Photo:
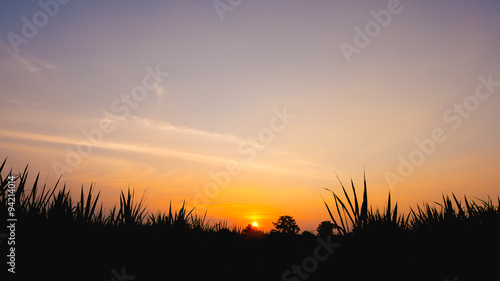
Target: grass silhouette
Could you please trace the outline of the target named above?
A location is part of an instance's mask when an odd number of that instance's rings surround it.
[[[144,195],[136,201],[134,191],[120,192],[118,205],[105,212],[99,201],[100,196],[92,183],[86,194],[82,185],[78,200],[73,200],[65,185],[60,187],[60,177],[52,188],[39,183],[39,173],[30,188],[27,186],[28,168],[16,175],[15,211],[18,221],[16,225],[17,263],[19,272],[36,273],[41,278],[84,280],[112,280],[112,270],[119,272],[124,267],[139,280],[159,280],[179,276],[189,280],[203,278],[251,280],[280,280],[284,271],[304,260],[318,244],[314,235],[285,235],[275,232],[255,235],[236,226],[229,227],[226,222],[208,222],[205,214],[197,215],[194,208],[188,209],[185,203],[177,210],[173,211],[171,202],[167,212],[148,212]],[[359,280],[383,278],[390,280],[453,280],[456,275],[462,280],[478,280],[491,277],[495,272],[500,256],[491,254],[500,252],[500,197],[494,202],[489,198],[472,200],[464,196],[463,202],[452,193],[451,197],[443,195],[441,202],[419,204],[406,215],[399,213],[397,202],[392,208],[390,192],[384,211],[369,207],[367,187],[365,177],[361,202],[351,178],[351,196],[340,180],[341,194],[329,189],[333,196],[334,208],[322,199],[336,230],[328,239],[342,244],[336,252],[308,275],[307,280]],[[13,175],[12,170],[5,172],[6,158],[0,166],[0,205],[2,209],[2,221],[6,221],[8,177]],[[295,280],[306,280],[297,275]],[[3,242],[0,247],[7,247]]]
[[[338,177],[347,205],[333,190],[325,189],[331,192],[334,198],[335,206],[337,213],[337,219],[333,214],[327,202],[323,199],[325,205],[332,221],[339,234],[345,235],[353,231],[362,231],[378,225],[383,225],[386,229],[409,230],[415,232],[433,229],[441,225],[445,225],[459,224],[465,227],[472,228],[492,222],[498,223],[498,217],[500,214],[500,197],[498,197],[496,207],[491,198],[484,200],[478,198],[477,201],[471,200],[464,195],[464,203],[457,199],[454,193],[452,193],[453,200],[447,195],[442,195],[442,203],[436,202],[434,206],[424,202],[422,207],[416,205],[416,211],[410,207],[410,211],[406,217],[404,214],[398,214],[398,203],[391,207],[391,193],[388,194],[387,206],[384,211],[368,209],[368,198],[367,194],[366,177],[364,181],[363,201],[359,204],[356,189],[351,179],[352,194],[353,200],[352,200],[341,181]]]

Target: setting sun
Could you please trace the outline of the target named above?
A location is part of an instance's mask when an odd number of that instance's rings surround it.
[[[252,224],[255,228],[256,226],[257,228],[258,224],[257,222],[253,222]]]

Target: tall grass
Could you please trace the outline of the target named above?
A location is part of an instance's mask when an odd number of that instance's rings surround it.
[[[333,195],[335,206],[336,216],[334,216],[328,203],[323,199],[325,205],[332,221],[339,234],[344,235],[356,231],[365,230],[369,228],[382,227],[386,230],[406,230],[417,231],[433,229],[437,227],[441,227],[446,224],[447,227],[454,224],[460,224],[469,228],[480,225],[500,223],[500,197],[498,197],[496,207],[490,197],[486,200],[478,199],[476,201],[468,199],[465,195],[463,204],[452,192],[453,201],[449,196],[442,195],[442,203],[436,202],[432,205],[424,202],[423,206],[417,205],[416,210],[410,207],[410,211],[406,216],[398,213],[398,206],[397,202],[392,208],[391,201],[391,195],[389,191],[386,209],[380,212],[378,208],[374,211],[371,207],[368,209],[368,201],[366,179],[364,174],[364,188],[362,201],[358,203],[358,197],[356,193],[356,189],[351,178],[351,183],[352,195],[350,196],[339,177],[337,176],[345,199],[341,199],[333,190],[327,189]]]
[[[335,205],[337,212],[340,225],[334,217],[328,205],[324,199],[323,200],[326,207],[331,218],[335,228],[339,231],[340,234],[347,234],[350,230],[349,222],[352,227],[358,229],[363,229],[367,225],[368,219],[368,200],[367,193],[366,178],[364,178],[364,185],[363,200],[361,203],[361,209],[359,206],[358,200],[354,185],[351,178],[351,184],[353,195],[354,206],[340,178],[336,175],[340,183],[345,197],[348,204],[350,208],[348,209],[344,203],[336,193],[333,190],[325,189],[331,192],[334,198]]]
[[[135,199],[134,191],[120,192],[119,203],[109,210],[107,214],[103,211],[102,204],[99,204],[100,192],[94,193],[95,185],[91,184],[89,189],[86,193],[82,184],[79,198],[73,200],[65,185],[58,189],[61,178],[51,187],[39,184],[39,172],[29,190],[27,182],[28,174],[28,165],[21,173],[16,174],[16,190],[15,195],[16,217],[36,220],[82,224],[91,224],[115,227],[122,226],[132,227],[147,226],[169,230],[196,230],[212,232],[227,230],[237,233],[242,233],[242,229],[235,226],[231,228],[224,222],[209,222],[206,218],[206,213],[200,216],[194,212],[195,208],[188,209],[185,203],[176,211],[172,211],[171,201],[167,212],[148,212],[146,207],[144,193],[139,201]],[[330,189],[326,189],[333,195],[334,205],[329,204],[323,199],[325,206],[338,234],[345,235],[350,233],[372,229],[387,231],[394,231],[407,230],[416,232],[457,225],[471,229],[478,226],[484,227],[493,224],[500,224],[500,196],[495,202],[489,198],[485,200],[480,199],[471,200],[464,196],[463,202],[456,198],[454,193],[451,197],[443,195],[441,203],[437,202],[433,204],[424,203],[411,209],[406,216],[398,211],[398,203],[392,205],[390,192],[385,210],[373,210],[368,204],[368,196],[366,178],[364,174],[363,193],[359,198],[352,179],[349,193],[337,175],[342,192],[338,193]],[[5,173],[6,158],[0,166],[0,208],[3,208],[2,215],[6,214],[7,207],[8,177],[13,175],[12,170],[8,171],[6,178],[1,175]]]
[[[204,229],[206,214],[202,217],[193,214],[194,208],[188,210],[186,206],[184,201],[181,207],[178,211],[172,212],[171,203],[170,201],[169,209],[168,213],[163,213],[159,210],[156,215],[152,213],[149,215],[148,224],[152,226],[159,227],[164,227],[176,229]]]
[[[206,220],[206,213],[202,216],[195,213],[195,208],[188,209],[184,201],[179,211],[172,211],[172,203],[170,202],[168,213],[159,211],[155,214],[147,212],[144,193],[138,202],[129,187],[126,193],[121,190],[118,206],[114,206],[106,215],[101,204],[99,204],[100,193],[94,194],[95,185],[91,184],[89,189],[85,194],[83,184],[80,190],[79,200],[75,201],[71,198],[70,191],[66,189],[66,185],[59,189],[60,177],[53,187],[48,187],[45,182],[42,187],[39,182],[39,172],[29,190],[27,182],[29,172],[27,165],[23,172],[16,175],[16,189],[15,196],[16,216],[20,218],[37,219],[65,223],[94,224],[108,226],[151,226],[166,229],[183,229],[209,231],[218,231],[229,228],[226,222],[219,222],[211,223]],[[5,173],[6,158],[0,166],[0,206],[6,211],[7,207],[8,177],[13,175],[12,170],[8,171],[6,177],[1,176]],[[237,232],[241,230],[234,226],[232,231]]]
[[[449,196],[442,195],[442,203],[436,202],[434,206],[424,203],[422,208],[418,205],[416,209],[410,208],[412,218],[409,224],[409,228],[416,230],[430,230],[434,228],[438,225],[445,225],[448,227],[455,225],[461,225],[468,228],[472,228],[479,225],[483,226],[489,224],[500,223],[500,196],[497,200],[496,207],[491,198],[484,200],[478,198],[477,201],[471,200],[464,195],[464,205],[452,192],[453,202]]]

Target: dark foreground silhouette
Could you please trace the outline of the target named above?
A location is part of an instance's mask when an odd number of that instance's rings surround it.
[[[9,238],[12,234],[10,228],[0,229],[0,246],[2,263],[6,266],[2,273],[13,280],[294,280],[499,280],[498,267],[500,263],[500,210],[491,200],[474,202],[464,197],[464,201],[443,197],[443,202],[436,206],[425,205],[406,216],[397,213],[397,206],[391,210],[390,196],[387,209],[382,212],[368,210],[366,188],[361,204],[347,196],[344,202],[334,193],[334,205],[326,205],[332,217],[335,234],[331,233],[329,224],[323,223],[320,237],[307,232],[298,235],[298,226],[276,228],[280,230],[265,234],[251,227],[230,229],[222,223],[210,224],[184,207],[175,212],[152,214],[145,210],[143,201],[134,201],[133,192],[121,193],[119,205],[106,213],[98,204],[99,195],[92,194],[92,186],[86,194],[82,189],[79,201],[73,201],[64,187],[43,188],[35,181],[30,190],[26,186],[27,170],[16,177],[15,209],[10,209],[8,175],[1,175],[1,192],[2,222],[8,221],[10,211],[15,210],[15,274],[8,272]],[[331,210],[335,210],[344,217],[341,224],[339,216],[333,216]]]

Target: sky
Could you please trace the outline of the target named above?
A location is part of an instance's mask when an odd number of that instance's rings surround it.
[[[52,185],[59,177],[76,195],[83,183],[85,191],[94,182],[106,208],[117,204],[120,190],[134,189],[137,199],[144,193],[149,211],[165,210],[171,201],[175,208],[185,202],[212,221],[222,220],[241,226],[257,221],[262,229],[269,230],[280,215],[293,215],[302,230],[314,230],[328,215],[322,199],[333,205],[333,196],[324,188],[342,192],[336,174],[346,186],[351,178],[360,193],[366,173],[369,199],[373,208],[383,208],[389,192],[396,198],[402,213],[423,202],[439,201],[442,194],[486,198],[500,196],[500,132],[497,127],[500,116],[500,7],[498,1],[319,1],[278,0],[162,1],[89,1],[63,0],[19,1],[7,0],[0,3],[0,155],[14,171],[21,171],[29,163],[31,181],[39,171],[43,180]]]

